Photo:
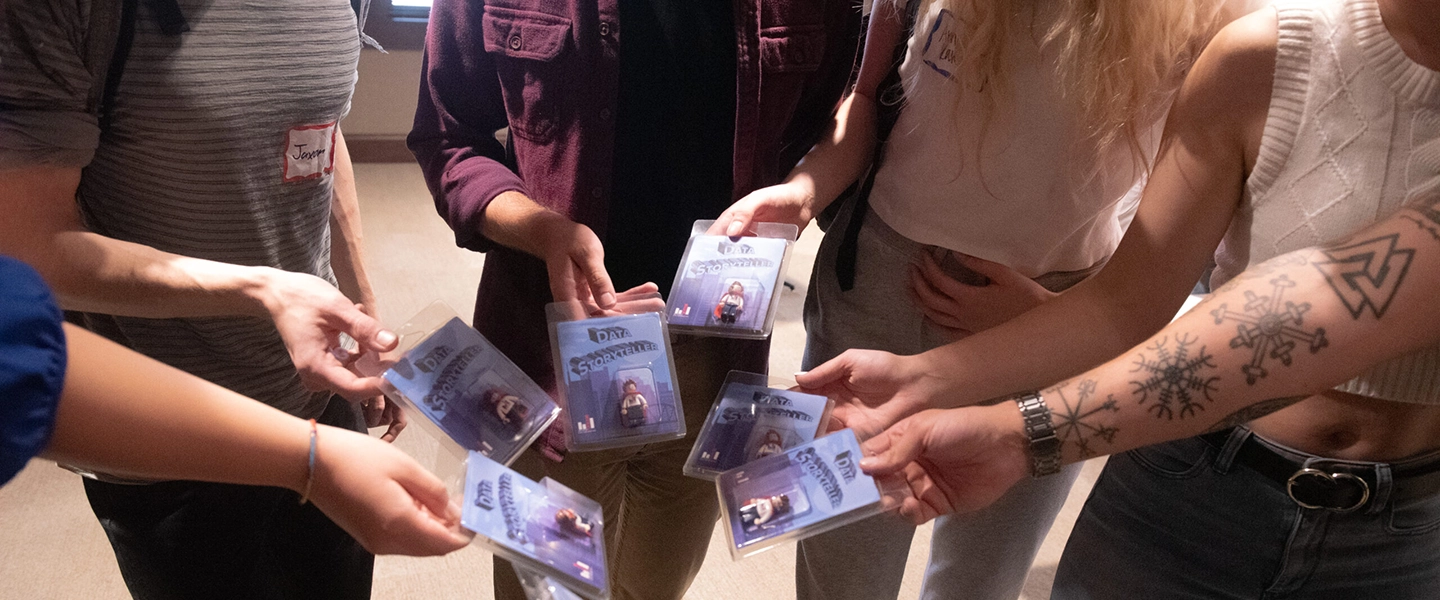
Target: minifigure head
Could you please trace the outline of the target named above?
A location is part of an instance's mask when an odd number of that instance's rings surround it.
[[[562,526],[569,527],[573,527],[579,516],[571,509],[565,508],[558,511],[555,516],[556,522]]]
[[[731,283],[729,287],[729,294],[743,294],[744,288],[740,281],[736,281]]]
[[[636,382],[633,380],[626,380],[622,385],[623,391],[627,394],[636,393],[638,387]]]
[[[505,422],[509,422],[511,416],[519,403],[518,397],[498,389],[492,389],[486,393],[484,399],[490,405],[496,416]]]
[[[790,506],[790,502],[787,495],[783,494],[772,496],[769,499],[772,510],[776,513],[780,513],[788,511]]]
[[[778,446],[783,445],[783,441],[779,433],[773,429],[766,432],[764,440],[767,445],[776,445]]]

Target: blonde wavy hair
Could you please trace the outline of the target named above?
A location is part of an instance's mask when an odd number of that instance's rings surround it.
[[[992,115],[997,106],[996,99],[1008,91],[1005,48],[1011,35],[1034,36],[1045,54],[1054,56],[1062,91],[1078,110],[1084,143],[1094,152],[1122,142],[1149,168],[1140,140],[1146,129],[1162,116],[1190,65],[1217,29],[1223,0],[929,0],[944,4],[954,13],[960,26],[958,56],[962,80],[974,82],[986,93]],[[1048,22],[1017,32],[1028,12],[1033,24],[1041,21],[1035,13],[1045,9]],[[902,12],[906,0],[892,0]]]

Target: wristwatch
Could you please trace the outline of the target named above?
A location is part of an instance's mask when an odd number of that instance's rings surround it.
[[[1047,407],[1040,393],[1036,391],[1020,395],[1016,400],[1023,419],[1025,431],[1029,440],[1029,452],[1031,459],[1031,475],[1037,478],[1059,473],[1061,467],[1060,442],[1056,435],[1053,423],[1051,410]]]

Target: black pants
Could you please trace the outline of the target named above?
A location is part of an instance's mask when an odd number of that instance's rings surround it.
[[[199,599],[345,599],[370,597],[373,556],[311,504],[299,505],[297,493],[283,488],[175,481],[144,485],[119,485],[87,479],[83,482],[91,507],[108,535],[129,592],[138,600]],[[353,407],[336,396],[318,420],[328,425],[364,431]]]

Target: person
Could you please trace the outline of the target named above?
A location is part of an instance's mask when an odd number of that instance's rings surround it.
[[[734,324],[742,312],[744,303],[744,288],[742,282],[736,281],[731,283],[726,292],[720,298],[714,310],[714,316],[721,324]]]
[[[593,524],[579,515],[572,509],[566,508],[557,511],[555,517],[556,522],[562,531],[571,533],[575,535],[587,538],[592,537]]]
[[[776,431],[772,429],[765,432],[762,443],[756,450],[754,454],[754,459],[757,459],[780,453],[784,451],[783,441],[780,434]]]
[[[638,391],[636,381],[627,379],[622,385],[623,391],[620,403],[620,410],[622,421],[625,427],[639,427],[646,424],[648,404],[644,396]]]
[[[1435,185],[1440,169],[1426,157],[1440,135],[1440,122],[1434,121],[1440,55],[1435,50],[1433,5],[1405,0],[1333,0],[1316,4],[1282,4],[1250,14],[1221,32],[1194,67],[1171,110],[1165,141],[1134,222],[1110,262],[1096,276],[1002,326],[909,359],[855,350],[798,378],[801,385],[835,394],[837,420],[873,434],[922,409],[967,405],[1049,385],[1128,349],[1166,324],[1208,263],[1216,262],[1212,284],[1222,285],[1247,267],[1300,248],[1353,234]],[[1170,596],[1189,586],[1215,585],[1195,594],[1222,597],[1229,589],[1214,582],[1265,579],[1276,593],[1347,585],[1371,575],[1334,562],[1344,556],[1383,557],[1401,565],[1412,552],[1398,538],[1323,536],[1321,529],[1360,527],[1388,509],[1387,499],[1373,496],[1364,509],[1341,514],[1297,504],[1268,508],[1274,520],[1209,510],[1217,505],[1262,511],[1254,498],[1265,485],[1249,474],[1278,463],[1345,461],[1393,464],[1440,448],[1440,381],[1434,377],[1437,354],[1433,347],[1380,365],[1359,377],[1229,432],[1223,439],[1180,441],[1110,461],[1074,531],[1056,579],[1056,597],[1150,596],[1134,589],[1152,586]],[[1292,280],[1273,282],[1211,316],[1236,332],[1226,345],[1247,350],[1251,359],[1240,373],[1221,374],[1257,386],[1305,356],[1332,351],[1334,335],[1311,326],[1310,308],[1292,298]],[[1196,374],[1220,348],[1174,338],[1132,359],[1134,398],[1158,420],[1208,419],[1216,382]],[[1244,565],[1246,576],[1198,576],[1202,569],[1160,559],[1168,549],[1137,520],[1163,506],[1166,525],[1180,522],[1204,532],[1192,543],[1219,549],[1230,526],[1243,522],[1246,536],[1269,535],[1271,558]],[[1334,282],[1356,319],[1388,310],[1380,300],[1403,276],[1407,253],[1379,241],[1350,259],[1352,274]],[[1433,590],[1435,580],[1424,567],[1384,580],[1395,589]],[[1201,494],[1185,486],[1207,466],[1220,471]],[[1220,451],[1225,458],[1211,464],[1196,457],[1201,451]],[[1106,403],[1089,397],[1089,410],[1110,411]],[[1027,411],[1039,414],[1038,402],[1026,395]],[[1420,531],[1408,530],[1404,540],[1421,540]],[[1398,475],[1392,483],[1414,488]],[[1171,471],[1204,462],[1193,471]],[[1125,548],[1105,554],[1095,548]],[[1213,557],[1236,555],[1217,549]]]
[[[757,220],[807,224],[856,180],[868,194],[842,203],[822,242],[805,304],[806,347],[802,369],[810,369],[853,347],[915,354],[1003,322],[1097,272],[1118,244],[1154,156],[1164,113],[1188,66],[1225,15],[1244,7],[1215,0],[1067,2],[944,0],[904,2],[877,2],[857,85],[824,138],[780,185],[758,190],[735,204],[717,222],[714,230],[735,233]],[[1019,595],[1030,566],[1079,470],[1071,467],[1059,477],[1024,482],[984,515],[941,519],[935,526],[922,597],[1014,599]],[[800,598],[853,599],[895,598],[899,593],[914,528],[886,514],[800,541],[795,571]]]
[[[408,139],[442,216],[454,231],[457,245],[487,254],[473,324],[548,392],[557,391],[545,314],[546,302],[580,300],[610,309],[619,290],[654,282],[662,293],[669,289],[695,221],[715,218],[735,200],[759,187],[775,183],[815,141],[848,80],[858,44],[860,15],[852,0],[735,0],[729,3],[676,0],[610,0],[562,4],[532,0],[500,3],[440,0],[432,7],[414,129]],[[703,561],[718,513],[718,498],[709,482],[683,476],[682,468],[710,406],[729,371],[766,372],[768,342],[718,337],[673,336],[672,349],[687,436],[670,442],[565,454],[559,429],[553,428],[513,466],[530,477],[549,476],[601,504],[612,593],[618,599],[681,599]],[[519,600],[524,591],[502,560],[494,571],[496,598]],[[493,134],[505,128],[503,144]]]
[[[392,350],[398,340],[373,317],[378,309],[364,268],[354,176],[338,122],[348,110],[361,42],[357,16],[348,0],[257,3],[153,0],[138,3],[109,0],[86,3],[6,2],[0,31],[0,166],[0,251],[32,264],[54,288],[62,306],[83,326],[131,349],[293,415],[360,432],[365,424],[348,400],[370,403],[372,424],[392,423],[389,439],[402,427],[393,408],[382,404],[379,378],[353,375],[331,352],[345,333],[370,353]],[[279,488],[222,486],[207,482],[139,482],[102,474],[84,481],[88,499],[110,540],[128,587],[135,597],[223,597],[280,586],[287,597],[369,597],[373,556],[311,506],[299,506],[293,493]],[[305,60],[255,49],[305,40]]]
[[[784,494],[751,499],[742,506],[740,512],[742,523],[747,531],[754,531],[775,518],[788,512],[790,508],[790,502],[788,496]]]
[[[0,485],[12,479],[33,456],[129,476],[282,487],[305,496],[368,549],[380,554],[439,555],[467,546],[470,538],[458,529],[459,510],[440,481],[395,447],[364,435],[328,426],[316,426],[136,353],[81,328],[65,323],[47,286],[28,265],[0,255],[0,398]]]
[[[1142,530],[1149,582],[1117,578],[1111,570],[1102,586],[1056,590],[1061,597],[1131,597],[1178,596],[1203,585],[1209,597],[1255,597],[1275,575],[1276,555],[1294,524],[1328,517],[1329,528],[1318,542],[1299,542],[1325,551],[1324,567],[1345,569],[1340,587],[1300,587],[1296,597],[1425,597],[1433,588],[1438,568],[1433,559],[1440,544],[1431,530],[1440,512],[1440,500],[1431,491],[1440,479],[1440,455],[1433,451],[1387,465],[1357,461],[1305,461],[1311,471],[1289,483],[1234,464],[1244,445],[1229,446],[1228,430],[1340,383],[1379,363],[1440,343],[1440,322],[1433,318],[1440,292],[1440,194],[1342,241],[1289,253],[1247,270],[1201,304],[1141,344],[1098,367],[1045,390],[1061,460],[1068,463],[1114,453],[1110,459],[1182,478],[1191,490],[1218,485],[1244,486],[1254,497],[1245,504],[1212,506],[1222,518],[1237,513],[1261,512],[1275,523],[1266,529],[1248,529],[1254,517],[1246,515],[1225,526],[1208,519],[1194,525],[1178,517],[1175,501],[1150,505],[1132,518],[1147,525]],[[1020,414],[1010,404],[919,412],[866,442],[861,468],[877,476],[902,478],[910,491],[898,510],[918,524],[947,512],[975,510],[1033,472],[1028,439]],[[1292,363],[1251,384],[1242,376],[1254,357],[1248,348],[1230,343],[1237,335],[1235,326],[1212,315],[1270,293],[1276,280],[1288,280],[1287,300],[1305,308],[1305,324],[1325,331],[1329,344],[1318,353],[1295,352]],[[1210,389],[1205,410],[1188,419],[1155,419],[1154,404],[1135,402],[1134,367],[1138,358],[1182,338],[1206,350],[1209,361],[1200,375],[1219,374]],[[1369,258],[1352,240],[1381,240],[1407,255],[1406,274],[1383,292],[1387,310],[1355,316],[1351,310],[1353,296],[1337,285],[1348,275],[1348,260]],[[1373,535],[1364,530],[1387,527],[1408,550],[1401,556],[1366,556]],[[1344,509],[1297,518],[1298,501],[1318,505],[1339,501],[1341,509],[1369,501],[1356,523]],[[1174,460],[1180,455],[1142,446],[1208,433],[1189,442],[1195,462]],[[1065,552],[1106,555],[1114,546],[1076,546]],[[1227,468],[1237,470],[1240,482],[1225,484]],[[1176,538],[1198,543],[1177,544],[1162,542]],[[1410,581],[1396,584],[1398,570]],[[1173,573],[1183,563],[1186,574]],[[1293,454],[1276,446],[1277,454]]]

